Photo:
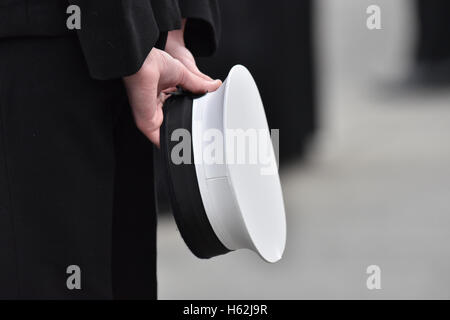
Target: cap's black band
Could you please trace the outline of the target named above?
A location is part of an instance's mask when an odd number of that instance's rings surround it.
[[[205,259],[210,258],[230,252],[220,241],[212,228],[205,211],[198,184],[194,161],[192,142],[191,143],[191,163],[176,165],[171,159],[171,154],[173,147],[181,142],[178,141],[171,141],[171,136],[174,130],[179,129],[185,129],[190,132],[192,138],[192,117],[193,97],[188,95],[178,94],[171,97],[167,100],[164,106],[164,121],[160,131],[161,147],[160,151],[163,171],[162,177],[166,180],[167,189],[173,213],[178,227],[182,237],[189,248],[197,257]]]

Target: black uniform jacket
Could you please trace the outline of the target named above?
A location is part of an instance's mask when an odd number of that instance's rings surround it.
[[[219,17],[217,0],[0,0],[0,37],[35,36],[53,36],[77,32],[91,75],[97,79],[112,79],[132,74],[138,71],[153,46],[163,47],[166,32],[180,27],[182,17],[188,18],[185,33],[186,45],[193,51],[194,55],[202,56],[211,54],[216,49],[219,31]],[[66,25],[67,18],[71,15],[67,11],[69,5],[78,5],[81,10],[81,30],[69,30]]]
[[[139,70],[150,50],[156,46],[163,49],[168,30],[180,28],[182,16],[187,18],[185,33],[186,44],[197,55],[206,55],[215,51],[218,35],[218,9],[216,0],[0,0],[0,299],[154,299],[156,295],[156,214],[153,181],[153,146],[135,126],[121,77],[132,74]],[[68,8],[77,4],[81,13],[81,30],[67,29]],[[71,275],[73,266],[79,267],[79,286],[73,286]]]

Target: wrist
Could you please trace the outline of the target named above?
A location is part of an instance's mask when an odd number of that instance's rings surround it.
[[[149,73],[154,73],[156,70],[155,66],[156,67],[155,63],[157,62],[156,55],[157,55],[159,50],[155,48],[153,48],[150,52],[146,59],[144,60],[143,64],[139,70],[136,73],[129,76],[124,77],[123,79],[126,84],[131,84],[131,85],[145,81],[145,79],[149,77]]]
[[[182,19],[182,25],[180,29],[169,31],[167,41],[166,48],[169,47],[174,44],[177,45],[181,46],[185,46],[184,36],[184,32],[186,23],[186,18]]]

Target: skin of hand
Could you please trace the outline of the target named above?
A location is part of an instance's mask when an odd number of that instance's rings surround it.
[[[201,72],[198,68],[196,64],[195,59],[191,52],[186,48],[184,38],[184,32],[186,23],[186,19],[182,19],[182,28],[178,30],[169,31],[168,33],[166,45],[165,50],[168,53],[174,58],[178,60],[185,65],[185,67],[193,73],[204,79],[208,80],[212,80],[210,77]]]
[[[208,77],[206,78],[186,67],[185,64],[174,58],[166,52],[153,48],[140,69],[137,73],[123,78],[134,117],[138,129],[152,141],[155,145],[159,147],[160,139],[160,127],[163,121],[163,114],[162,109],[164,102],[168,96],[164,93],[179,85],[184,89],[198,94],[216,91],[223,83],[219,80],[212,80]]]

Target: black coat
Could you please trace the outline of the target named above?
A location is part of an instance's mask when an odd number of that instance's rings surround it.
[[[66,12],[67,8],[70,4],[78,5],[81,10],[81,29],[77,32],[91,75],[97,79],[107,79],[116,78],[135,73],[139,69],[152,47],[156,45],[163,48],[165,41],[165,35],[168,31],[180,28],[181,17],[189,18],[186,28],[185,40],[188,47],[198,56],[211,54],[216,49],[219,32],[219,16],[217,0],[127,0],[123,1],[113,0],[0,0],[0,37],[35,36],[50,36],[70,34],[75,32],[67,29],[66,21],[69,16]]]
[[[215,0],[180,0],[180,7],[175,0],[70,0],[0,0],[0,299],[151,299],[156,297],[156,216],[153,181],[153,146],[135,127],[121,77],[136,72],[153,46],[163,47],[166,31],[180,27],[180,17],[188,17],[185,37],[188,45],[198,54],[209,54],[215,49],[217,41],[217,4]],[[81,30],[76,32],[66,29],[66,9],[70,2],[81,7]],[[81,288],[69,289],[67,284],[71,271],[70,266],[81,267]]]

